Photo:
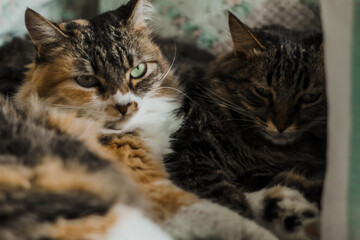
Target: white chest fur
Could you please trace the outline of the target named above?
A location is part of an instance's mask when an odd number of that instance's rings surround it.
[[[161,158],[166,154],[170,153],[170,135],[179,129],[182,121],[182,117],[175,114],[175,110],[180,107],[180,100],[169,97],[164,97],[161,96],[157,97],[147,97],[138,102],[139,109],[123,126],[121,132],[131,131],[137,129],[141,130],[142,137],[147,145],[148,145],[155,156]]]

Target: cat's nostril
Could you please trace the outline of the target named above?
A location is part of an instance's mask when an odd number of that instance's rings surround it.
[[[116,109],[123,115],[125,115],[127,113],[128,109],[131,104],[132,103],[129,103],[126,105],[115,104],[114,108],[115,106],[115,110]]]
[[[284,226],[286,230],[290,232],[294,231],[296,227],[301,225],[301,222],[298,216],[294,215],[290,215],[292,216],[287,216],[284,220]]]

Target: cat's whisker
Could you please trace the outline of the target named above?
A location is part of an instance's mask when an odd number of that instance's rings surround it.
[[[214,99],[213,97],[209,96],[207,96],[207,98],[202,97],[202,99],[209,100],[213,103],[221,104],[224,107],[234,111],[246,117],[250,118],[254,117],[253,116],[249,114],[249,113],[245,111],[240,107],[236,105],[230,104],[226,102],[224,102],[218,99]],[[206,92],[202,92],[205,94],[206,96]]]
[[[194,100],[185,93],[182,91],[178,89],[171,87],[159,87],[155,89],[150,92],[151,93],[156,93],[157,90],[166,89],[173,90],[181,94],[185,97],[187,98],[195,104],[198,105]],[[182,100],[178,100],[176,101],[182,102]]]
[[[93,109],[85,109],[77,106],[73,106],[58,104],[50,104],[51,107],[55,107],[62,110],[75,110],[78,114],[82,114],[84,117],[87,114],[96,114],[100,116],[101,116],[103,112],[102,111],[98,111]]]
[[[232,122],[239,122],[250,123],[254,124],[254,121],[250,119],[246,119],[245,118],[241,119],[227,119],[223,121],[226,122],[228,121]],[[240,125],[242,126],[245,124]]]
[[[174,41],[174,52],[172,61],[169,67],[162,77],[161,77],[160,81],[161,83],[170,72],[174,64],[175,63],[177,50],[176,44]]]
[[[213,91],[208,88],[204,88],[206,87],[203,88],[214,96],[231,105],[235,107],[239,108],[241,107],[236,104],[220,96]]]
[[[232,110],[246,117],[250,118],[254,117],[248,113],[238,106],[235,106],[231,104],[224,102],[218,100],[216,103],[216,99],[214,99],[210,97],[209,96],[208,100],[212,100],[213,103],[221,104],[223,108],[224,107],[228,109]]]

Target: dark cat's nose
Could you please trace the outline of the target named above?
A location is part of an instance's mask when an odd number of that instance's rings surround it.
[[[292,216],[287,216],[284,220],[284,226],[287,231],[290,232],[294,231],[296,227],[300,226],[301,224],[301,222],[299,218],[295,215],[290,215]]]
[[[275,125],[278,131],[278,132],[282,133],[283,132],[290,126],[290,124],[284,123],[278,123],[274,122]]]
[[[126,105],[115,104],[114,108],[115,106],[115,110],[116,109],[123,115],[125,115],[127,113],[129,106],[133,103],[129,103]]]

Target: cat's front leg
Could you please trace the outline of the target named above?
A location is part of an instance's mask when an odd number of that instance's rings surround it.
[[[253,211],[254,217],[257,222],[271,231],[281,239],[284,240],[314,240],[319,239],[319,226],[320,214],[316,203],[311,203],[297,190],[281,186],[274,186],[274,187],[263,189],[256,192],[246,194],[249,203]]]
[[[278,239],[269,231],[255,222],[236,213],[237,212],[232,211],[227,208],[212,202],[206,200],[202,200],[189,206],[183,207],[181,209],[176,215],[165,223],[165,229],[177,240],[197,240],[201,239],[218,240],[274,240]]]

